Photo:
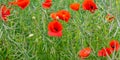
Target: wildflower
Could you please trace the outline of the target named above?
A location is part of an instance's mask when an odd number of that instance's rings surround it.
[[[7,17],[10,16],[10,9],[8,9],[5,5],[1,5],[3,6],[0,6],[0,15],[1,19],[4,19],[2,20],[7,21]]]
[[[78,3],[72,3],[71,5],[70,3],[70,8],[75,11],[78,11],[80,7],[80,4]]]
[[[17,0],[13,2],[9,2],[10,5],[16,5],[20,7],[21,9],[25,9],[30,3],[30,0]]]
[[[92,13],[94,13],[95,10],[98,9],[96,4],[95,4],[94,0],[84,0],[83,4],[82,5],[83,10],[87,10],[91,12]]]
[[[54,20],[48,24],[48,35],[51,36],[61,37],[62,35],[62,24],[56,20]]]
[[[50,16],[53,20],[55,20],[59,19],[56,13],[51,13]]]
[[[98,51],[98,56],[104,56],[102,57],[108,56],[113,52],[112,48],[102,48],[102,49]]]
[[[90,47],[87,47],[79,51],[79,57],[83,59],[88,57],[90,55],[91,51],[92,51]]]
[[[70,13],[68,11],[64,10],[61,10],[57,12],[57,16],[60,17],[58,18],[67,22],[68,22],[70,18]]]
[[[42,3],[42,7],[46,9],[50,8],[52,4],[52,0],[46,0],[46,1]]]
[[[32,16],[32,19],[35,20],[37,18],[34,16]]]
[[[119,42],[116,40],[112,40],[112,42],[111,40],[109,44],[112,49],[118,51],[120,47]]]
[[[107,14],[106,17],[105,17],[108,22],[110,22],[114,20],[115,18],[113,15],[109,14]]]
[[[29,34],[28,38],[29,36],[29,38],[34,36],[34,34]]]

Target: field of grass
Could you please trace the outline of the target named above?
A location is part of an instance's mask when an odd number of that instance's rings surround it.
[[[88,46],[92,48],[92,51],[89,57],[84,60],[120,60],[120,51],[119,51],[116,53],[111,54],[110,56],[104,57],[98,57],[97,53],[101,48],[109,46],[109,42],[112,40],[116,40],[120,41],[120,0],[95,0],[96,3],[98,7],[98,11],[97,9],[94,14],[93,14],[88,11],[83,11],[82,6],[82,4],[83,0],[53,0],[53,4],[50,9],[43,9],[41,5],[44,0],[31,0],[30,4],[25,10],[21,10],[19,7],[15,6],[11,7],[13,8],[11,14],[11,15],[8,20],[8,22],[3,22],[5,21],[0,20],[0,60],[81,60],[78,56],[78,52],[83,48],[88,47]],[[48,23],[53,20],[50,17],[50,13],[60,10],[62,10],[62,9],[70,11],[71,17],[68,23],[65,22],[60,20],[61,24],[65,27],[63,27],[63,36],[61,37],[52,37],[48,36]],[[69,5],[74,2],[79,2],[81,5],[80,10],[75,12],[69,8]],[[109,13],[113,15],[114,15],[115,19],[111,22],[107,22],[107,19],[106,21],[105,16]],[[9,1],[14,1],[12,0],[0,0],[0,4],[4,4],[7,5]]]

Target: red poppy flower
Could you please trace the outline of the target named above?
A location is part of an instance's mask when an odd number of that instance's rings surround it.
[[[46,9],[50,8],[52,4],[52,0],[44,0],[46,1],[42,3],[42,7]]]
[[[9,4],[14,5],[18,5],[21,9],[25,9],[30,3],[30,0],[18,0],[14,2],[9,2]]]
[[[9,9],[4,5],[3,4],[0,8],[0,17],[5,21],[6,21],[8,16],[10,16],[10,9]]]
[[[81,50],[80,49],[79,56],[79,57],[83,59],[88,57],[90,55],[91,51],[92,51],[90,47],[87,47],[85,48]]]
[[[43,2],[42,5],[43,8],[47,9],[51,7],[52,3],[50,2]]]
[[[83,5],[82,3],[83,10],[87,10],[91,12],[91,13],[95,13],[94,12],[97,8],[97,6],[94,1],[95,0],[84,0]]]
[[[112,40],[112,42],[111,40],[109,44],[112,49],[118,51],[120,47],[119,42],[116,40]]]
[[[112,48],[104,48],[98,51],[98,56],[103,56],[104,57],[111,54],[113,52]]]
[[[50,16],[53,20],[55,20],[59,19],[56,13],[51,13]]]
[[[80,7],[80,4],[78,3],[72,3],[71,5],[70,3],[70,8],[75,11],[78,11]]]
[[[48,24],[48,35],[51,36],[61,37],[62,35],[62,24],[56,20],[54,20]]]
[[[64,10],[61,10],[57,12],[57,17],[58,15],[59,19],[66,21],[67,23],[70,18],[70,13],[68,11]]]
[[[115,18],[113,15],[109,14],[107,14],[106,17],[105,17],[108,22],[112,22]]]

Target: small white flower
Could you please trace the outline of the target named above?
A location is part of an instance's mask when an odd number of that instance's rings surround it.
[[[37,18],[34,16],[31,18],[35,20]]]
[[[28,38],[29,37],[31,37],[35,35],[33,34],[29,34]]]

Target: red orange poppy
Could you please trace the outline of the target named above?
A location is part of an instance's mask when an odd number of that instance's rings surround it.
[[[0,15],[1,19],[4,19],[2,20],[7,21],[7,17],[10,16],[10,9],[8,8],[4,5],[0,6]]]
[[[109,44],[112,49],[118,51],[120,49],[120,45],[118,41],[116,40],[111,40]]]
[[[30,0],[17,0],[13,2],[9,2],[9,4],[13,5],[17,5],[18,6],[22,9],[24,9],[30,4]]]
[[[87,48],[83,48],[83,49],[79,51],[79,57],[83,59],[88,57],[92,51],[90,47],[85,47]]]
[[[97,8],[98,10],[96,3],[95,4],[94,0],[84,0],[84,1],[82,5],[83,10],[87,10],[91,12],[92,13],[94,13]]]
[[[46,9],[49,9],[50,8],[52,4],[52,0],[46,0],[42,3],[42,7]]]
[[[59,19],[57,15],[58,14],[54,12],[50,14],[50,17],[54,20],[55,20]]]
[[[48,25],[48,35],[51,36],[61,37],[62,35],[62,28],[63,28],[61,23],[56,20],[51,21]]]
[[[58,15],[59,19],[64,20],[66,22],[68,22],[70,18],[71,17],[69,12],[66,10],[61,10],[57,12],[57,17]]]
[[[70,8],[75,11],[78,11],[80,7],[80,4],[78,3],[72,3],[71,5],[70,3]]]
[[[112,54],[113,51],[112,48],[102,48],[102,49],[98,51],[98,56],[101,57],[99,56],[103,57],[108,56],[111,54]]]

